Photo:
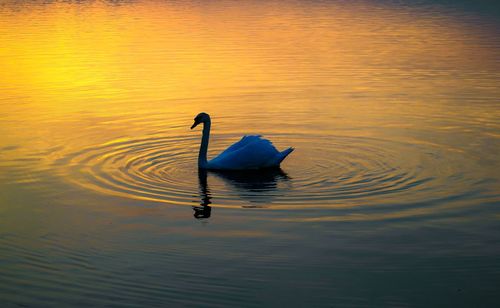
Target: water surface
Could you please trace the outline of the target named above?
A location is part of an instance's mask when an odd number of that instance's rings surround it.
[[[8,306],[124,306],[386,306],[494,306],[500,302],[495,288],[499,283],[499,169],[500,107],[499,16],[492,2],[472,4],[443,1],[223,1],[215,3],[191,1],[100,1],[78,2],[5,1],[0,4],[0,283],[0,301]],[[277,171],[253,174],[198,172],[196,164],[201,131],[189,129],[196,114],[203,111],[212,115],[210,158],[246,134],[260,134],[272,140],[277,149],[296,148]]]

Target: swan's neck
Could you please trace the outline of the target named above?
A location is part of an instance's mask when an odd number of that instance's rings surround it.
[[[207,152],[208,148],[211,122],[209,118],[208,120],[204,122],[202,138],[201,143],[198,160],[198,167],[203,169],[207,168],[208,163],[207,162]]]

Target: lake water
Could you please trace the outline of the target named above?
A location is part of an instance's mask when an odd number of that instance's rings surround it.
[[[311,307],[415,306],[428,307],[492,307],[500,305],[500,86],[500,14],[495,2],[419,1],[1,1],[0,5],[0,307],[110,306]],[[196,114],[203,111],[213,116],[209,159],[246,134],[261,134],[281,149],[296,147],[278,171],[247,174],[199,173],[196,165],[201,131],[189,129]]]

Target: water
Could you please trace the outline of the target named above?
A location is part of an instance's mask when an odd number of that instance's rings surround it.
[[[497,290],[500,280],[499,167],[500,109],[499,14],[493,2],[467,3],[443,1],[246,1],[242,2],[150,1],[3,1],[0,5],[0,296],[2,306],[355,306],[497,306],[500,302]],[[278,171],[252,174],[199,172],[196,165],[201,132],[189,129],[196,114],[204,110],[213,116],[209,159],[246,134],[262,134],[279,148],[296,147]]]

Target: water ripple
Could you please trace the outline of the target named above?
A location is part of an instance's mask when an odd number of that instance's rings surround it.
[[[200,175],[196,167],[198,136],[150,136],[146,138],[120,139],[95,146],[88,147],[67,155],[55,161],[54,166],[67,181],[90,190],[109,195],[179,205],[193,205],[201,200],[209,201],[215,207],[245,207],[281,209],[306,209],[323,208],[352,210],[365,206],[382,207],[387,214],[395,215],[399,211],[408,211],[412,202],[425,202],[459,194],[455,188],[471,184],[469,179],[459,176],[459,170],[441,169],[440,163],[446,149],[423,145],[367,137],[343,136],[275,134],[269,138],[280,144],[291,143],[298,149],[283,165],[283,170],[253,173],[237,172],[212,172]],[[217,152],[237,138],[231,134],[214,135],[215,142],[212,151]],[[382,196],[385,204],[394,204],[389,209],[378,202]],[[397,204],[409,205],[403,208]]]

